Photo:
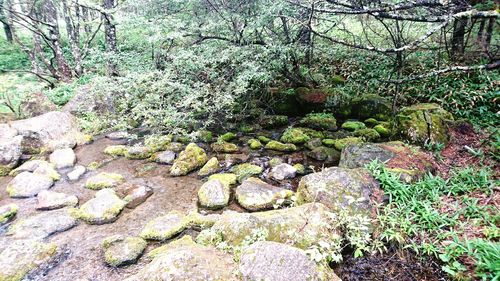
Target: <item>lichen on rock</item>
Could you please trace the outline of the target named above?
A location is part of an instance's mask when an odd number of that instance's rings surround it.
[[[179,155],[179,157],[175,161],[169,173],[173,176],[180,176],[185,175],[194,170],[203,166],[209,160],[204,150],[195,144],[191,142]]]

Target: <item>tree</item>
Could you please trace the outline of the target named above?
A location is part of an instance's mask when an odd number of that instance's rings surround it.
[[[10,0],[4,1],[5,0],[0,0],[0,22],[2,23],[5,35],[6,38],[9,43],[13,43],[12,29],[11,25],[8,21],[7,17],[6,17],[4,9],[4,4],[6,7],[9,3],[7,2]]]
[[[116,0],[103,0],[103,9],[102,16],[104,21],[106,50],[109,56],[107,64],[107,70],[108,76],[119,76],[118,71],[116,63],[114,62],[115,56],[117,53],[116,25],[112,14],[109,10],[116,8],[117,3]]]

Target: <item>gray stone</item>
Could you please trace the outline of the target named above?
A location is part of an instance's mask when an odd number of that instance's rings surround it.
[[[102,242],[102,248],[103,246],[105,260],[108,265],[115,267],[121,266],[133,263],[138,259],[143,252],[147,245],[147,243],[144,239],[137,237],[124,237],[120,235],[115,235],[107,238]]]
[[[52,191],[45,190],[40,192],[37,196],[37,204],[35,208],[38,210],[48,210],[57,209],[65,207],[75,207],[78,203],[78,199],[76,196]]]
[[[46,161],[42,160],[30,160],[25,162],[24,163],[9,173],[10,176],[16,176],[20,173],[23,172],[34,172],[39,166],[44,165],[52,165]]]
[[[201,206],[205,208],[212,209],[219,209],[224,207],[228,205],[230,196],[230,187],[228,184],[224,184],[220,181],[216,179],[212,179],[203,184],[198,191],[198,201]]]
[[[272,168],[270,175],[273,179],[277,180],[281,180],[293,178],[296,176],[297,170],[292,166],[288,164],[284,163],[276,166]]]
[[[248,210],[252,211],[256,211],[270,209],[281,200],[289,199],[294,194],[292,191],[270,185],[257,178],[249,178],[236,188],[235,192],[235,196],[238,203],[243,207]]]
[[[90,224],[103,224],[112,222],[116,220],[118,216],[125,206],[126,202],[120,199],[116,194],[114,190],[107,188],[98,191],[95,195],[95,198],[92,199],[83,204],[80,208],[73,211],[73,215],[78,218],[83,220]]]
[[[54,184],[53,179],[48,176],[36,173],[22,172],[16,176],[13,180],[11,180],[6,189],[10,197],[15,198],[24,198],[36,196],[40,191],[47,190]]]
[[[116,132],[108,133],[106,136],[106,138],[113,140],[121,140],[126,139],[130,137],[130,134],[128,132],[124,131],[118,131]]]
[[[17,132],[16,130],[10,131],[10,128],[6,129],[7,132],[1,132],[1,130],[5,125],[0,123],[0,125],[4,125],[0,129],[0,137],[0,176],[4,176],[8,175],[10,171],[18,165],[22,152],[21,146],[22,138],[21,136],[16,136],[9,138],[13,132]]]
[[[155,162],[163,164],[172,164],[174,161],[176,157],[176,153],[173,151],[167,150],[169,151],[165,151],[157,153],[155,157]]]
[[[153,194],[153,190],[150,186],[142,185],[131,185],[126,191],[126,195],[123,200],[127,202],[126,208],[135,208],[146,201],[148,197],[149,197]]]
[[[53,152],[50,156],[50,162],[55,165],[56,169],[62,169],[66,168],[73,167],[76,162],[76,156],[74,152],[71,148],[65,148],[61,149],[58,149]]]
[[[162,216],[158,217],[148,222],[141,232],[140,235],[141,238],[149,240],[164,240],[169,239],[181,232],[189,225],[189,220],[187,219],[181,214],[178,212],[174,211]]]
[[[76,165],[72,171],[67,174],[67,176],[70,181],[76,181],[80,179],[80,177],[84,175],[86,171],[86,167],[81,165]]]
[[[316,160],[325,162],[327,164],[336,164],[339,162],[340,156],[340,152],[333,148],[322,146],[314,148],[310,151],[307,152],[306,155],[311,158]]]
[[[216,157],[212,157],[198,172],[198,176],[202,177],[210,175],[216,173],[220,168],[218,159]]]
[[[45,212],[23,219],[18,220],[8,228],[7,235],[17,239],[43,239],[55,233],[66,231],[77,225],[77,220],[70,215],[67,209],[58,210]]]

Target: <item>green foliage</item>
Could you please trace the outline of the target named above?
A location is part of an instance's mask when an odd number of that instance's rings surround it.
[[[9,43],[2,37],[0,37],[0,73],[11,70],[20,70],[28,68],[30,64],[27,54],[23,52],[18,45],[13,44]]]

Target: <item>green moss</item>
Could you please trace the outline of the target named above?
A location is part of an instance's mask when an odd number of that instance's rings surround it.
[[[96,170],[101,167],[102,167],[103,163],[97,162],[98,161],[94,161],[90,163],[89,163],[87,167],[87,169],[91,171]]]
[[[195,133],[194,134],[194,138],[199,141],[207,143],[211,142],[213,139],[213,134],[211,131],[205,130],[200,130]]]
[[[112,188],[123,182],[124,182],[124,178],[122,175],[114,173],[110,173],[102,172],[97,175],[92,177],[87,180],[85,184],[85,188],[91,189],[94,190],[100,190],[106,188]]]
[[[0,176],[5,176],[9,175],[9,173],[13,170],[12,165],[0,165]]]
[[[236,139],[237,135],[231,132],[229,132],[219,136],[217,139],[218,142],[229,142],[235,139]]]
[[[317,129],[328,130],[336,130],[337,128],[336,120],[333,114],[327,113],[310,113],[300,120],[300,125],[304,126]]]
[[[379,133],[382,137],[388,137],[392,134],[390,129],[388,129],[385,125],[381,124],[377,125],[376,125],[373,129]]]
[[[18,211],[18,207],[17,205],[12,203],[13,204],[9,204],[0,208],[1,213],[0,214],[0,225],[4,224],[11,220],[17,213]]]
[[[296,129],[299,129],[306,135],[310,138],[312,139],[314,138],[318,138],[323,139],[325,136],[323,132],[317,131],[313,129],[309,128],[301,127],[296,127]]]
[[[284,126],[288,124],[288,117],[284,115],[269,115],[261,118],[260,123],[261,124],[263,128],[270,129],[276,128]]]
[[[231,173],[219,173],[221,174],[216,174],[212,175],[208,178],[209,182],[211,180],[218,180],[223,184],[227,186],[230,186],[236,184],[237,180],[237,176],[235,174]]]
[[[204,177],[214,173],[218,171],[220,167],[219,166],[219,162],[217,158],[216,157],[212,157],[198,172],[198,176]]]
[[[146,137],[144,142],[145,146],[149,148],[152,152],[156,152],[158,151],[165,150],[168,144],[172,142],[174,136],[170,135],[151,135],[147,137]]]
[[[342,128],[349,131],[355,131],[357,130],[366,128],[366,126],[364,123],[357,121],[347,121],[342,124]]]
[[[339,139],[335,141],[335,148],[340,151],[341,150],[345,147],[352,144],[356,144],[364,142],[359,138],[355,137],[349,137],[347,138]]]
[[[258,136],[258,140],[263,143],[266,144],[271,141],[271,139],[265,136]]]
[[[261,142],[259,140],[255,139],[249,139],[251,140],[247,140],[249,141],[247,142],[250,148],[256,150],[261,149],[263,146]]]
[[[301,130],[302,129],[296,128],[287,128],[289,129],[285,130],[281,138],[281,141],[286,143],[301,144],[306,142],[310,140],[310,137]]]
[[[359,137],[365,141],[374,141],[379,139],[380,138],[380,134],[374,129],[369,128],[365,129],[356,130],[354,133],[355,136]]]
[[[305,166],[299,163],[292,166],[297,170],[297,174],[301,175],[305,174],[306,168],[305,170]]]
[[[283,163],[283,160],[281,158],[275,157],[269,160],[269,165],[270,167],[274,167],[279,165]]]
[[[247,178],[251,177],[252,176],[261,174],[263,172],[263,168],[259,166],[247,163],[245,163],[233,167],[231,170],[236,176],[238,181],[241,182]]]
[[[353,99],[351,103],[352,107],[351,109],[353,114],[358,118],[363,119],[370,118],[374,118],[378,120],[387,120],[392,112],[392,108],[391,104],[389,100],[385,98],[375,94],[366,94],[359,97]]]
[[[166,240],[171,238],[177,234],[181,232],[189,225],[189,221],[185,220],[183,215],[176,211],[172,211],[166,215],[158,217],[154,219],[147,223],[140,233],[140,237],[144,239],[151,240]]]
[[[126,150],[125,155],[126,158],[129,159],[137,160],[140,159],[145,159],[150,158],[153,153],[153,149],[152,151],[149,147],[139,146],[133,146],[135,147],[130,147]]]
[[[285,152],[292,152],[297,151],[297,147],[293,144],[286,144],[276,141],[273,140],[273,141],[268,142],[265,147],[265,149],[272,150],[280,151]]]
[[[126,237],[124,238],[119,235],[115,235],[105,239],[102,243],[106,263],[111,266],[116,267],[128,264],[137,260],[137,259],[142,253],[146,247],[147,243],[144,239],[136,237]]]
[[[208,158],[204,150],[195,144],[194,143],[190,143],[185,150],[180,153],[178,158],[175,160],[173,165],[169,173],[174,176],[180,176],[185,175],[194,170],[198,168],[203,166],[208,160]]]
[[[367,126],[372,127],[373,127],[379,124],[379,121],[374,118],[369,118],[364,121],[364,122]]]
[[[237,145],[236,144],[223,141],[220,141],[220,140],[216,142],[211,144],[211,148],[216,152],[221,153],[233,153],[238,151],[239,150]]]
[[[334,147],[335,145],[335,141],[337,140],[331,139],[323,139],[322,142],[322,144],[328,147]]]
[[[240,126],[240,132],[245,133],[252,133],[261,128],[260,127],[258,124],[252,125],[245,124],[245,125]]]

